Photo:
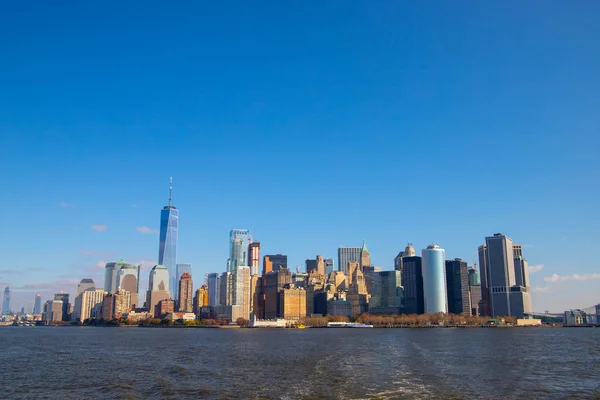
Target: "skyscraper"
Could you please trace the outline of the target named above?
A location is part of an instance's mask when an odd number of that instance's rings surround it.
[[[401,272],[396,270],[388,271],[375,272],[372,274],[373,278],[373,294],[369,301],[369,312],[375,314],[399,314],[403,305],[403,289],[401,285]]]
[[[363,244],[361,249],[360,258],[360,264],[361,272],[365,267],[369,267],[371,263],[370,260],[370,253],[366,245],[366,240],[363,240]]]
[[[87,289],[81,293],[81,307],[79,313],[79,318],[81,322],[90,319],[101,319],[101,313],[102,305],[105,293],[103,289],[93,289]]]
[[[280,292],[286,284],[290,284],[292,280],[292,273],[286,268],[282,268],[276,271],[272,271],[263,276],[264,291],[264,311],[266,319],[274,319],[281,316],[280,301]]]
[[[246,266],[238,266],[238,267],[234,275],[234,294],[233,305],[237,305],[241,306],[241,313],[242,317],[248,319],[250,311],[250,291],[251,293],[250,286],[251,279],[250,272],[250,267]]]
[[[361,258],[361,247],[339,247],[338,250],[338,270],[344,272],[347,276],[349,272],[348,269],[348,262],[359,262],[360,264]]]
[[[2,308],[2,311],[0,315],[4,315],[12,313],[11,312],[11,293],[9,287],[6,287],[4,292]]]
[[[424,308],[423,282],[422,265],[422,261],[421,257],[415,256],[402,257],[401,282],[404,288],[404,312],[407,314],[424,314]]]
[[[314,260],[310,259],[305,259],[306,271],[308,273],[312,271],[312,270],[316,270],[319,274],[324,275],[326,275],[326,262],[322,255],[317,255],[315,259]]]
[[[156,307],[160,301],[170,299],[169,284],[169,274],[167,268],[161,265],[155,265],[150,272],[148,288],[146,296],[146,307],[149,312],[156,316]]]
[[[445,264],[446,272],[446,281],[448,308],[448,313],[471,315],[471,306],[469,286],[469,279],[467,267],[467,263],[458,258],[453,259],[455,260],[446,260]]]
[[[260,266],[260,242],[253,242],[249,244],[248,253],[248,265],[251,269],[251,275],[258,275]]]
[[[436,245],[429,245],[427,248],[422,250],[422,262],[423,284],[424,303],[425,313],[437,313],[441,312],[446,313],[448,312],[445,276],[445,250]]]
[[[189,273],[187,274],[192,275],[192,265],[190,264],[186,264],[178,263],[176,266],[176,279],[177,283],[176,287],[172,288],[173,294],[173,298],[178,300],[179,296],[179,282],[181,278],[184,273]]]
[[[491,316],[490,303],[490,296],[488,282],[487,257],[487,248],[485,244],[478,247],[478,253],[480,273],[481,285],[480,283],[481,293],[481,298],[479,306],[479,311],[481,316]]]
[[[489,299],[489,310],[491,316],[510,316],[521,317],[531,313],[530,291],[528,285],[527,263],[522,256],[522,246],[514,245],[509,237],[500,233],[497,233],[490,237],[486,237],[486,247],[485,274],[482,270],[482,295],[486,292]],[[485,275],[487,286],[484,293],[483,280]]]
[[[104,290],[108,293],[114,294],[117,291],[119,283],[118,278],[119,272],[122,268],[126,267],[129,269],[133,268],[138,269],[130,264],[129,264],[122,260],[118,262],[112,262],[106,263],[105,270],[105,275]]]
[[[325,275],[328,276],[334,271],[335,267],[334,263],[334,259],[330,258],[324,260],[325,262],[325,266],[326,272],[325,270]]]
[[[469,285],[473,286],[481,284],[478,271],[477,271],[476,267],[471,267],[469,268],[468,269],[468,273]]]
[[[53,318],[54,321],[69,321],[69,294],[65,292],[61,292],[54,295],[54,300],[52,312],[54,313],[58,312],[54,309],[57,307],[55,302],[60,302],[62,308],[61,311],[61,318],[59,319]]]
[[[83,278],[78,285],[76,294],[71,315],[71,321],[75,322],[79,320],[84,321],[81,316],[82,306],[82,295],[85,291],[92,290],[96,290],[95,284],[93,280],[88,278]]]
[[[125,291],[129,292],[130,300],[129,307],[139,307],[139,298],[138,291],[139,283],[138,268],[131,265],[124,265],[119,271],[117,276],[118,290]]]
[[[234,273],[239,266],[244,266],[248,258],[247,252],[249,248],[250,240],[250,234],[248,230],[242,229],[232,229],[230,232],[230,250],[228,266],[228,272]]]
[[[263,265],[263,274],[273,271],[277,271],[282,268],[287,268],[287,255],[276,254],[274,255],[265,255]]]
[[[191,275],[185,271],[181,277],[179,281],[179,286],[178,307],[178,311],[183,312],[193,312],[193,283]]]
[[[207,282],[209,298],[209,306],[214,307],[219,304],[219,298],[220,300],[219,291],[219,273],[208,273],[207,276]]]
[[[158,264],[166,267],[169,272],[170,281],[169,285],[174,291],[177,286],[178,278],[176,275],[178,231],[178,210],[172,204],[172,178],[170,178],[169,203],[161,211],[159,241],[159,245]]]
[[[34,305],[33,314],[38,315],[42,313],[42,306],[41,295],[36,293]]]

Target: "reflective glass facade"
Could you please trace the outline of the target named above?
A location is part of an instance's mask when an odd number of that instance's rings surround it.
[[[229,272],[235,272],[238,267],[247,265],[248,255],[248,250],[250,242],[250,235],[248,230],[238,229],[234,229],[230,231],[230,253],[228,267],[229,265]]]
[[[161,212],[161,219],[159,237],[159,247],[158,264],[166,267],[169,273],[170,280],[169,283],[170,288],[177,288],[178,280],[176,276],[178,229],[178,210],[173,206],[165,206]]]
[[[438,246],[434,245],[430,245],[426,249],[422,250],[422,262],[423,284],[424,305],[425,313],[436,313],[440,312],[447,313],[446,277],[445,270],[445,251]]]

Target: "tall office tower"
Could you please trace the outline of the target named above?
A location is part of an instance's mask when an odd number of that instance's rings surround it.
[[[426,313],[437,313],[441,312],[448,313],[446,286],[445,265],[445,250],[436,245],[429,245],[427,248],[422,250],[422,265],[423,281],[424,307]]]
[[[235,277],[233,273],[229,272],[224,272],[219,278],[219,301],[218,305],[233,305],[234,299],[234,295]]]
[[[471,304],[471,315],[479,316],[480,314],[481,290],[481,284],[478,272],[476,266],[468,268],[469,291]]]
[[[529,279],[528,264],[527,260],[523,258],[522,251],[522,246],[518,244],[513,244],[513,251],[515,274],[515,286],[511,287],[510,302],[511,300],[511,310],[515,316],[528,316],[532,314],[531,295],[531,291],[529,285]]]
[[[130,298],[130,307],[134,308],[139,306],[139,297],[138,292],[139,278],[138,273],[139,269],[131,265],[127,265],[122,267],[119,271],[117,275],[117,291],[121,290],[129,292]]]
[[[474,266],[468,268],[468,277],[469,285],[472,286],[479,285],[481,284],[479,276],[479,274],[476,267]]]
[[[344,272],[344,274],[348,275],[348,262],[359,262],[360,264],[361,258],[361,247],[339,247],[338,250],[338,270]]]
[[[56,293],[54,296],[54,300],[57,301],[61,301],[62,311],[61,321],[69,321],[69,294],[65,292],[59,292],[61,293]]]
[[[513,248],[512,240],[505,235],[498,233],[486,238],[486,255],[485,274],[482,270],[482,297],[484,293],[483,277],[486,276],[487,292],[490,302],[489,306],[490,316],[510,316],[521,317],[531,313],[531,305],[529,288],[525,286],[528,277],[525,270],[527,263],[522,257],[522,248],[518,244],[516,252]]]
[[[102,305],[105,293],[103,289],[88,288],[81,293],[80,304],[81,304],[80,309],[78,312],[78,319],[83,322],[89,319],[100,319],[102,315],[101,314]]]
[[[193,312],[193,283],[192,278],[190,274],[185,271],[179,279],[178,312]]]
[[[230,232],[230,244],[229,261],[228,272],[234,273],[239,266],[245,265],[248,258],[247,252],[249,248],[250,238],[250,234],[248,230],[242,229],[232,229]]]
[[[403,297],[404,297],[403,289],[401,285],[401,272],[394,270],[392,271],[383,271],[373,273],[373,293],[369,301],[369,312],[375,314],[399,314],[404,307]]]
[[[81,317],[82,303],[82,293],[88,290],[96,290],[96,286],[93,280],[88,278],[83,278],[78,285],[76,295],[74,300],[73,309],[71,313],[71,321],[76,322],[79,320],[84,321]]]
[[[6,287],[4,293],[2,307],[2,311],[0,315],[6,315],[11,313],[11,293],[9,287]]]
[[[491,316],[491,304],[488,280],[487,255],[487,247],[485,244],[478,247],[479,268],[480,272],[481,284],[480,283],[481,291],[481,300],[479,306],[479,311],[481,316]]]
[[[40,294],[36,294],[35,299],[33,313],[34,315],[38,315],[42,313],[42,307],[41,296]]]
[[[178,280],[176,275],[178,232],[178,210],[172,204],[172,178],[170,178],[169,201],[168,205],[163,207],[161,211],[159,238],[159,245],[158,264],[166,267],[169,273],[169,287],[176,291]]]
[[[236,271],[234,275],[234,294],[233,305],[241,306],[241,316],[246,319],[250,318],[249,317],[250,309],[250,283],[251,279],[250,272],[250,267],[246,266],[238,266]]]
[[[104,290],[108,293],[114,294],[118,289],[118,278],[119,272],[122,268],[126,267],[129,269],[138,269],[138,267],[134,267],[133,265],[129,264],[122,260],[118,262],[110,262],[106,263],[105,270],[105,275]]]
[[[176,267],[176,280],[177,284],[175,288],[172,288],[173,292],[173,298],[178,300],[179,296],[179,281],[184,273],[189,273],[187,274],[192,275],[192,265],[190,264],[177,264]]]
[[[264,319],[264,314],[262,311],[263,306],[262,301],[262,278],[257,275],[252,275],[250,282],[250,313],[252,313],[259,319]]]
[[[258,275],[260,266],[260,242],[253,242],[249,244],[248,251],[248,264],[251,269],[251,275]]]
[[[424,314],[424,304],[422,262],[421,257],[415,256],[408,256],[402,258],[401,282],[404,288],[404,313],[409,314]]]
[[[350,285],[347,296],[347,300],[351,303],[352,309],[352,317],[357,316],[367,312],[368,308],[369,300],[370,296],[367,290],[364,275],[361,269],[359,268],[354,271],[352,279],[352,283]],[[308,290],[307,293],[308,296]]]
[[[329,259],[325,259],[325,276],[328,276],[333,272],[335,268],[334,261],[332,258],[327,258]]]
[[[57,322],[64,321],[64,306],[63,301],[55,299],[56,300],[49,301],[49,304],[50,303],[48,307],[50,316],[49,321],[53,322]]]
[[[365,267],[369,267],[371,264],[370,257],[370,253],[368,249],[366,244],[366,240],[363,240],[363,243],[360,254],[360,266],[361,270]]]
[[[306,259],[305,262],[305,270],[308,274],[309,273],[314,270],[316,271],[317,269],[317,260],[315,259]]]
[[[161,300],[170,299],[169,283],[170,279],[168,269],[162,265],[155,265],[150,272],[149,277],[148,289],[146,293],[146,310],[156,316],[156,307]]]
[[[468,274],[467,263],[458,258],[453,259],[455,260],[446,260],[445,264],[446,272],[446,282],[448,309],[448,313],[471,315],[472,310],[469,287],[469,278]]]
[[[263,276],[264,288],[263,290],[265,298],[264,303],[264,311],[266,319],[274,319],[281,316],[280,301],[280,292],[286,284],[291,284],[292,274],[287,268],[282,268],[276,271],[272,271]]]
[[[263,259],[263,275],[269,272],[273,271],[277,271],[282,268],[287,268],[287,255],[277,254],[273,255],[265,255]]]
[[[219,273],[210,273],[206,275],[206,279],[208,288],[209,298],[209,306],[214,307],[219,304],[219,298],[220,300],[219,291]]]

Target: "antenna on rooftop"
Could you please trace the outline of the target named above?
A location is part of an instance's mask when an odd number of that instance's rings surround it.
[[[172,177],[170,177],[170,181],[169,196],[169,201],[168,205],[171,206],[172,204]]]

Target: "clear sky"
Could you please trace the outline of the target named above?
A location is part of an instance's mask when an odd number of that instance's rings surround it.
[[[337,258],[337,246],[368,244],[374,264],[392,270],[394,257],[411,241],[418,251],[434,241],[446,250],[447,258],[461,257],[471,263],[485,237],[501,231],[525,246],[524,254],[532,267],[533,307],[537,311],[584,307],[600,302],[599,223],[597,208],[600,191],[600,3],[596,1],[564,2],[529,1],[485,2],[320,1],[288,2],[160,2],[53,3],[36,1],[3,3],[0,7],[0,205],[3,211],[0,247],[0,288],[11,285],[14,309],[32,303],[36,291],[46,300],[57,290],[75,291],[75,283],[86,276],[103,285],[103,262],[121,259],[144,263],[144,276],[157,259],[160,209],[168,202],[168,177],[174,177],[173,202],[180,211],[179,261],[192,263],[196,287],[208,272],[224,272],[228,253],[228,233],[231,228],[250,228],[264,253],[286,253],[292,267],[317,254]]]

